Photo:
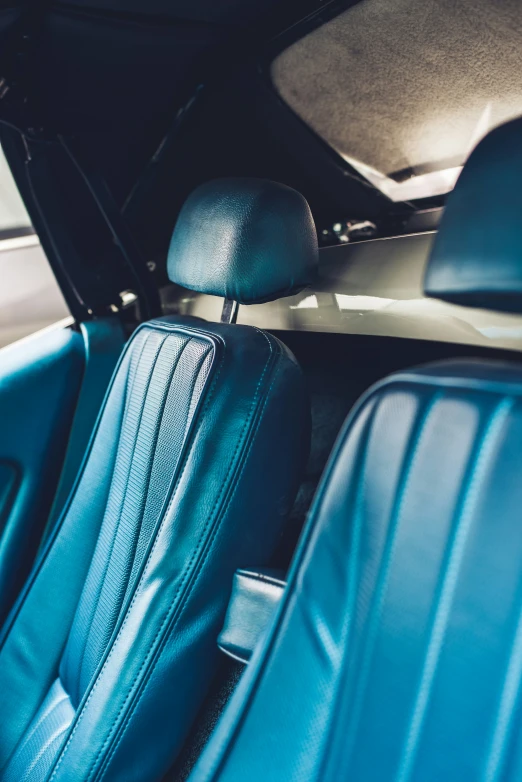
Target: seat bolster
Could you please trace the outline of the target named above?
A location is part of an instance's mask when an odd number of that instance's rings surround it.
[[[111,392],[100,415],[88,453],[80,472],[80,478],[44,550],[37,561],[19,598],[2,629],[0,638],[0,770],[4,765],[19,742],[57,675],[59,663],[89,566],[102,521],[115,457],[125,398],[125,387],[131,351],[129,346],[112,381]]]
[[[190,432],[183,459],[165,511],[155,531],[138,580],[97,671],[78,706],[71,733],[50,777],[54,780],[139,780],[160,778],[174,760],[213,677],[220,654],[216,642],[230,595],[233,572],[241,565],[259,566],[267,561],[292,504],[309,447],[309,409],[301,372],[293,357],[278,340],[255,329],[176,318],[154,323],[154,327],[169,332],[181,331],[216,341],[216,362]]]
[[[4,622],[32,566],[57,485],[85,367],[85,352],[81,335],[69,328],[54,328],[1,350],[0,363],[0,624]],[[7,317],[4,311],[0,317]]]

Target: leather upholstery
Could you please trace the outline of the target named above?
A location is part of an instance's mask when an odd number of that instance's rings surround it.
[[[522,668],[522,366],[469,361],[436,364],[390,377],[368,392],[349,417],[321,485],[282,602],[265,643],[254,656],[213,737],[190,778],[190,782],[307,782],[438,781],[519,780],[522,767],[520,692]]]
[[[318,253],[316,231],[308,204],[302,195],[289,187],[266,180],[231,178],[211,181],[197,188],[187,200],[180,213],[173,235],[168,257],[168,274],[172,281],[191,290],[223,297],[245,304],[261,303],[294,294],[314,281],[318,265]]]
[[[281,571],[268,570],[256,571],[241,569],[235,573],[230,600],[223,628],[218,638],[218,646],[227,655],[245,664],[250,660],[253,652],[264,635],[276,608],[282,597],[286,584]]]
[[[272,548],[296,490],[300,468],[307,455],[308,412],[300,370],[287,350],[274,338],[252,328],[169,318],[145,324],[136,332],[121,359],[72,496],[5,627],[0,640],[0,778],[5,782],[125,780],[145,782],[160,778],[176,756],[212,678],[219,651],[215,642],[224,617],[234,571],[242,562],[263,563]]]
[[[0,353],[0,624],[5,618],[31,568],[57,485],[84,370],[85,360],[83,340],[80,334],[68,328],[59,328],[37,335],[3,349]]]
[[[84,344],[85,356],[85,367],[68,442],[65,458],[59,482],[47,524],[47,532],[57,520],[75,482],[106,393],[127,338],[118,315],[95,318],[79,325]]]
[[[425,280],[426,295],[469,306],[522,313],[522,233],[520,229],[522,210],[522,119],[516,119],[494,130],[483,139],[472,153],[461,174],[454,190],[449,197],[428,265]]]

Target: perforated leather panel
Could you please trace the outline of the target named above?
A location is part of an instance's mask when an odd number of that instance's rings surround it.
[[[128,379],[126,405],[110,493],[98,542],[61,666],[61,676],[77,707],[106,649],[122,608],[132,593],[149,545],[175,478],[185,436],[209,372],[213,347],[206,341],[177,334],[167,335],[156,332],[143,333],[135,346]]]
[[[16,752],[2,777],[3,782],[43,782],[51,768],[57,754],[64,741],[66,732],[70,726],[74,716],[74,707],[58,678],[51,687],[32,723],[19,745]]]
[[[300,471],[307,454],[309,419],[301,373],[294,359],[276,339],[256,329],[179,318],[147,323],[136,332],[117,370],[79,480],[70,501],[0,637],[0,777],[9,781],[144,782],[160,778],[174,761],[211,684],[219,657],[216,641],[225,613],[235,569],[243,562],[266,562],[295,496]]]
[[[121,611],[132,592],[157,525],[163,514],[172,484],[175,480],[185,438],[210,371],[213,348],[208,340],[181,334],[144,330],[135,339],[126,382],[126,399],[115,464],[103,524],[60,668],[60,678],[54,683],[8,768],[5,780],[42,780],[64,742],[67,729],[108,645]]]

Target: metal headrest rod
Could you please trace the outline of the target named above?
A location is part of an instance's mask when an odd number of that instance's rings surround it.
[[[239,306],[238,302],[230,299],[225,298],[224,301],[223,308],[221,316],[221,322],[224,323],[232,324],[236,323],[237,319]]]

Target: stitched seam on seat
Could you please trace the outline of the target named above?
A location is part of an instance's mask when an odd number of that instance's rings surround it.
[[[106,558],[103,573],[98,586],[96,600],[92,602],[92,609],[90,613],[90,621],[84,638],[84,642],[81,656],[77,668],[78,672],[77,677],[76,701],[80,701],[80,690],[84,663],[93,625],[92,620],[95,616],[98,604],[98,598],[105,582],[108,570],[110,565],[119,526],[128,490],[128,483],[132,470],[132,465],[138,438],[139,430],[146,404],[147,394],[150,383],[157,361],[167,337],[165,336],[159,344],[150,369],[149,378],[149,382],[146,387],[140,409],[136,430],[136,434],[132,447],[132,454],[130,458],[127,473],[125,487],[118,512],[118,520],[115,525],[114,532],[111,542],[111,547]],[[134,377],[136,377],[143,353],[141,350],[140,356],[137,362]],[[152,331],[144,341],[144,346],[150,339],[153,333]]]
[[[112,656],[116,642],[123,631],[145,574],[146,567],[136,588],[122,625],[102,666],[79,714],[76,719],[76,723],[58,760],[49,781],[55,778],[57,771],[65,756],[67,750],[83,718],[87,706],[100,680],[101,675]],[[197,547],[182,577],[182,582],[177,590],[166,616],[156,635],[148,652],[132,684],[129,692],[111,728],[116,727],[121,713],[132,695],[132,690],[150,656],[157,639],[160,634],[180,591],[183,587],[193,560],[197,552]],[[170,502],[164,514],[160,527],[156,533],[156,539],[148,557],[147,566],[150,562],[150,558],[156,547],[159,533],[174,501],[178,486],[182,479],[187,465],[189,456],[196,440],[196,433],[195,431],[192,443],[185,459],[185,463],[173,490]],[[210,405],[219,377],[223,367],[226,348],[226,344],[220,339],[223,350],[221,365],[216,374],[205,406],[205,410]],[[270,363],[273,352],[273,344],[264,333],[260,332],[264,337],[268,344],[270,352],[256,390],[256,397]],[[96,766],[103,750],[111,738],[110,733],[95,759],[89,775],[89,779],[97,771]],[[199,414],[198,431],[202,425],[204,417],[204,410]],[[252,407],[254,414],[257,404],[257,397]],[[233,457],[234,459],[240,444],[237,444]],[[195,329],[189,329],[192,333],[199,334]],[[214,513],[216,505],[214,505],[212,513]],[[244,430],[249,421],[245,422]],[[170,324],[164,324],[168,328]],[[171,331],[177,330],[171,327]],[[210,335],[215,339],[216,335]],[[244,437],[242,432],[240,437]]]
[[[125,390],[124,409],[123,416],[119,430],[120,435],[124,428],[128,418],[129,406],[129,400],[134,387],[136,376],[136,370],[141,360],[145,346],[151,335],[152,332],[145,336],[139,349],[139,354],[136,358],[132,378],[130,375],[133,363],[133,358],[131,355],[129,364],[128,373],[125,384]],[[71,652],[71,646],[67,640],[64,658],[61,660],[61,670],[68,671]],[[81,667],[85,653],[86,646],[85,642],[78,670],[76,699],[78,702],[79,696],[79,687]],[[90,614],[91,620],[94,613],[96,604],[94,603]],[[76,608],[77,610],[81,600],[81,592]],[[72,629],[74,622],[74,616],[73,618],[69,634]],[[114,467],[111,478],[111,484],[114,476]],[[117,457],[116,453],[114,464],[116,466]],[[110,494],[110,488],[107,496],[107,498]],[[101,523],[100,530],[103,523],[103,518]]]
[[[219,494],[206,521],[197,544],[184,570],[181,582],[157,631],[137,673],[133,680],[126,697],[119,711],[114,720],[108,735],[92,765],[87,781],[88,782],[94,773],[99,773],[103,771],[103,767],[107,762],[102,760],[102,765],[97,768],[98,762],[107,745],[110,745],[113,733],[118,730],[118,722],[129,700],[132,696],[135,685],[139,680],[142,671],[147,664],[154,651],[154,647],[158,638],[160,637],[179,596],[182,592],[189,577],[193,562],[197,559],[200,548],[204,545],[206,533],[217,506],[227,487],[230,474],[234,465],[236,456],[243,438],[244,432],[249,421],[246,419],[232,457],[228,472]],[[141,579],[127,613],[126,621],[138,592]],[[162,527],[170,508],[175,495],[174,494],[162,522]],[[181,611],[181,603],[177,606]],[[157,537],[151,555],[157,541]]]
[[[409,385],[425,385],[437,387],[446,386],[450,392],[454,387],[476,389],[474,384],[466,384],[458,378],[451,378],[449,383],[438,383],[436,377],[418,377],[411,375],[405,377],[402,373],[390,379],[384,380],[373,386],[361,396],[350,412],[328,461],[327,466],[322,476],[319,488],[309,513],[303,536],[294,561],[277,621],[274,625],[267,644],[257,666],[242,703],[234,715],[231,729],[220,740],[210,764],[210,769],[205,776],[207,782],[218,779],[236,744],[250,705],[263,683],[267,668],[273,658],[275,646],[280,639],[281,623],[287,618],[290,605],[295,598],[299,574],[315,540],[314,534],[317,530],[317,520],[321,513],[326,491],[330,484],[330,480],[339,456],[353,430],[353,426],[362,410],[369,404],[378,404],[380,395],[389,387],[400,384]],[[488,388],[487,393],[499,394],[498,390]]]
[[[200,393],[204,393],[204,389],[211,370],[211,364],[209,367],[205,378],[201,377],[205,369],[205,365],[211,354],[211,348],[205,353],[203,354],[200,365],[193,378],[190,398],[188,407],[187,408],[187,414],[183,436],[184,440],[188,436],[190,428],[197,410],[198,399],[195,400],[196,387],[200,381],[203,383]]]
[[[212,346],[206,346],[206,352],[202,354],[200,365],[191,381],[190,399],[187,409],[187,417],[181,443],[181,447],[172,476],[168,483],[168,487],[159,512],[156,517],[156,521],[151,532],[151,536],[153,537],[158,524],[158,520],[162,518],[164,506],[169,507],[170,499],[166,506],[166,499],[170,497],[171,489],[178,472],[179,466],[183,457],[183,445],[188,437],[197,407],[197,400],[194,410],[190,413],[191,406],[194,399],[195,389],[206,361],[213,350]],[[153,464],[156,457],[157,443],[159,439],[159,433],[163,420],[166,404],[175,375],[175,369],[169,382],[157,437],[154,455],[151,465]],[[129,579],[118,619],[124,614],[127,598],[132,590]],[[199,396],[202,398],[209,375],[208,373]],[[143,554],[142,564],[146,561],[148,545]],[[141,567],[138,567],[138,572],[134,574],[134,582],[139,576]],[[186,346],[195,338],[190,336],[185,346]],[[152,472],[151,472],[148,483],[150,484]],[[181,353],[175,366],[177,367]],[[143,512],[145,512],[146,506],[145,502]],[[133,572],[131,568],[131,577]]]
[[[207,531],[212,525],[211,521],[220,502],[230,484],[229,480],[240,448],[247,439],[248,435],[247,430],[253,419],[258,408],[257,397],[272,356],[273,349],[271,344],[267,339],[270,349],[270,353],[257,386],[252,405],[250,416],[246,419],[234,451],[226,477],[220,492],[208,517],[197,545],[185,570],[182,582],[172,601],[144,660],[132,684],[127,697],[111,728],[111,732],[115,731],[120,734],[115,740],[115,744],[112,750],[102,762],[99,768],[95,768],[105,746],[101,748],[87,781],[91,778],[91,773],[103,774],[124,735],[124,729],[139,704],[143,690],[139,693],[139,688],[144,686],[154,669],[155,661],[145,679],[139,682],[141,672],[154,652],[154,647],[170,617],[171,612],[175,607],[176,599],[190,577],[191,568],[199,553],[199,549],[204,550],[206,545],[207,552],[197,566],[192,576],[193,580],[185,597],[178,605],[177,615],[168,629],[170,633],[175,626],[196,583],[198,575],[206,561],[210,547],[221,524],[215,520],[213,533],[206,539]],[[119,727],[117,723],[128,701],[132,697],[134,686],[138,682],[135,705],[123,720]],[[161,653],[162,648],[168,636],[166,632],[158,648],[156,662]],[[235,489],[220,515],[222,519],[235,492]],[[104,745],[109,745],[111,741],[110,732]],[[241,465],[239,476],[243,470],[246,462],[246,458]]]
[[[15,747],[4,767],[7,769],[13,757],[21,751],[28,743],[32,738],[39,727],[51,716],[58,706],[69,698],[66,692],[64,696],[57,701],[51,704],[47,710],[43,712],[27,734],[22,737],[22,741]]]
[[[165,384],[162,401],[158,409],[157,425],[151,440],[153,447],[151,451],[151,467],[153,462],[159,434],[170,387],[176,371],[178,363],[187,347],[193,340],[192,335],[187,338],[185,334],[176,361],[172,364],[170,376]],[[127,487],[134,468],[134,453],[140,439],[141,421],[145,413],[149,391],[152,384],[156,366],[161,359],[162,354],[168,350],[170,334],[166,334],[159,345],[156,357],[151,367],[149,381],[143,397],[143,405],[140,420],[137,426],[135,439],[127,477]],[[136,556],[136,548],[143,519],[152,472],[149,470],[143,489],[143,504],[140,512],[135,519],[134,525],[135,537],[129,548],[129,555],[133,563]],[[123,494],[118,521],[115,526],[114,535],[106,564],[104,575],[100,583],[98,595],[100,596],[105,587],[106,577],[111,565],[112,554],[118,535],[127,497],[127,488]],[[128,587],[133,570],[132,564],[128,571],[127,584],[122,593],[118,607],[118,611],[107,635],[109,643],[125,602]],[[88,640],[85,648],[87,649],[92,635],[93,622],[87,634]],[[97,618],[100,607],[99,601],[92,618],[94,622]],[[83,665],[78,679],[82,682]],[[102,647],[98,660],[104,655]]]
[[[365,632],[361,640],[361,664],[352,695],[353,706],[347,726],[347,755],[353,750],[355,733],[352,727],[357,724],[364,704],[364,695],[367,687],[379,626],[380,610],[388,587],[390,570],[399,530],[403,506],[409,487],[423,435],[430,417],[440,396],[440,390],[434,390],[429,398],[423,401],[415,415],[402,458],[386,528],[385,539],[375,584],[369,601],[368,614],[365,624]],[[327,754],[332,740],[330,719],[324,754],[321,760],[321,766],[324,770],[324,763],[331,766],[332,760]],[[339,706],[338,698],[342,698],[342,673],[336,683],[333,705]]]
[[[188,325],[173,324],[165,321],[156,320],[152,322],[165,330],[172,332],[189,332],[195,335],[199,336],[203,335],[212,339],[218,339],[222,342],[221,336],[213,332],[209,329],[205,329],[204,326],[195,328],[195,327]]]
[[[78,475],[68,496],[65,504],[42,552],[41,557],[37,559],[34,569],[30,573],[20,597],[20,601],[9,615],[0,634],[0,654],[8,638],[11,630],[24,605],[34,583],[43,566],[70,509],[81,481],[100,426],[114,382],[123,363],[127,357],[132,342],[129,342],[125,347],[115,369],[104,398],[102,406],[97,417],[92,435],[88,443],[86,452],[79,469]],[[127,382],[124,391],[123,405],[126,405],[128,394]],[[136,335],[133,339],[137,339]]]
[[[427,632],[427,644],[410,715],[396,778],[397,782],[406,782],[412,775],[432,692],[441,650],[466,547],[467,540],[472,528],[473,516],[484,474],[484,465],[488,466],[494,449],[499,443],[499,430],[505,423],[514,404],[514,397],[505,396],[498,400],[474,445],[470,461],[467,466],[466,474],[453,510],[450,535],[447,540],[443,560],[444,564],[438,576]]]
[[[422,374],[412,369],[409,373],[405,370],[391,375],[379,381],[369,388],[362,396],[359,401],[363,402],[375,393],[395,385],[415,385],[433,387],[439,387],[446,390],[459,389],[468,390],[490,395],[506,395],[516,397],[522,397],[522,380],[490,380],[481,378],[465,377],[460,377],[456,374],[442,377],[435,375]],[[517,388],[512,388],[515,382]]]
[[[433,391],[432,395],[419,408],[415,414],[402,457],[394,497],[390,511],[386,535],[387,542],[384,546],[374,590],[370,599],[369,619],[365,623],[370,625],[370,633],[373,618],[378,611],[378,604],[381,599],[387,584],[389,565],[392,557],[400,521],[401,508],[408,488],[417,452],[428,420],[440,395],[440,391]],[[350,657],[341,653],[338,674],[334,679],[331,697],[331,713],[324,725],[324,742],[320,751],[317,774],[320,779],[332,778],[330,766],[332,765],[331,750],[332,738],[335,728],[334,716],[341,707],[344,693],[343,688],[346,678],[346,669],[350,662]],[[351,618],[344,636],[344,648],[347,648],[351,637],[354,613],[354,602],[356,602],[359,574],[356,573],[351,585],[347,600],[345,613]],[[360,547],[364,523],[358,511],[355,516],[359,523],[354,524],[353,540],[349,552],[352,569],[357,569],[358,555],[354,542]],[[360,480],[365,471],[371,432],[368,428],[365,439],[359,442],[358,451],[364,441],[364,452],[360,455],[361,463],[357,477],[356,494],[364,490]],[[365,651],[370,643],[370,654],[363,654],[363,673],[366,656],[370,660],[373,646],[366,633],[362,642]],[[372,413],[372,421],[377,412],[381,399],[376,404]],[[355,698],[360,688],[358,679],[354,691]],[[359,497],[357,505],[362,501]],[[354,520],[350,514],[352,525]],[[331,485],[328,480],[327,488]]]
[[[148,473],[143,490],[144,499],[139,518],[136,522],[136,530],[140,529],[142,525],[146,506],[146,501],[149,491],[153,465],[156,453],[158,440],[170,388],[180,360],[185,350],[192,341],[194,337],[189,337],[184,344],[173,366],[169,380],[166,384],[157,425],[154,434],[154,438],[153,449],[151,449],[151,461],[150,459],[151,468]],[[136,556],[136,546],[138,541],[139,533],[137,534],[133,550],[133,563]],[[158,353],[158,359],[164,345],[169,337],[166,337]],[[120,607],[120,612],[125,598],[125,592]],[[132,565],[129,574],[129,580],[132,574]],[[138,435],[135,439],[137,443]]]
[[[243,724],[249,706],[255,697],[263,679],[267,667],[271,662],[275,647],[279,639],[281,626],[286,619],[290,605],[294,601],[301,571],[317,533],[316,520],[319,516],[330,483],[330,479],[337,462],[337,457],[344,447],[359,413],[369,403],[378,404],[377,393],[372,393],[360,399],[349,414],[327,464],[309,514],[301,542],[294,558],[294,563],[289,574],[289,578],[278,611],[277,617],[272,625],[263,656],[260,660],[249,688],[246,693],[242,708],[237,712],[231,729],[218,748],[206,781],[212,782],[223,769]]]
[[[223,344],[221,337],[204,328],[196,329],[187,325],[173,324],[159,320],[153,320],[140,325],[125,346],[115,368],[104,398],[103,403],[95,423],[95,426],[77,477],[58,520],[52,531],[41,555],[27,580],[22,593],[20,602],[13,608],[0,632],[0,653],[9,636],[11,629],[24,605],[32,586],[43,566],[69,511],[84,473],[112,388],[120,369],[141,332],[163,329],[173,332],[184,333],[188,332],[208,338],[212,341],[216,340]],[[125,387],[123,405],[127,403],[128,393],[127,383]],[[150,334],[144,338],[140,349],[141,353]]]
[[[53,746],[68,729],[69,726],[65,726],[53,734],[35,756],[31,764],[30,764],[20,782],[28,782],[30,779],[30,775],[32,771],[41,761]]]
[[[98,771],[97,779],[99,780],[109,765],[115,753],[125,734],[125,729],[138,707],[145,690],[146,685],[154,670],[165,644],[180,618],[193,590],[197,585],[199,575],[203,569],[212,548],[213,543],[220,528],[221,522],[225,516],[239,486],[239,480],[245,468],[251,448],[262,420],[264,411],[274,384],[280,369],[281,363],[280,360],[275,368],[273,378],[260,408],[256,406],[254,413],[259,412],[256,424],[252,432],[244,437],[244,443],[248,439],[248,450],[241,464],[237,481],[220,515],[220,521],[214,524],[214,528],[206,541],[203,540],[203,545],[206,549],[202,559],[193,574],[192,583],[179,606],[178,614],[168,628],[157,650],[156,658],[146,676],[138,685],[136,702],[117,730],[119,734],[111,751],[102,762]],[[173,604],[172,603],[160,630],[168,620]],[[269,347],[272,352],[272,346],[269,341]],[[205,529],[210,525],[207,521]]]
[[[221,358],[221,364],[214,377],[204,408],[200,413],[197,428],[193,435],[193,439],[190,448],[185,457],[185,463],[172,490],[171,499],[163,515],[162,521],[155,534],[156,539],[150,551],[141,577],[136,587],[132,600],[127,609],[126,615],[103,664],[97,675],[81,709],[77,714],[75,725],[56,763],[49,782],[55,778],[58,769],[77,730],[92,696],[99,683],[100,677],[112,656],[116,642],[120,636],[125,626],[145,574],[146,567],[149,563],[151,556],[155,549],[158,535],[173,503],[177,489],[182,479],[190,455],[195,442],[197,433],[203,423],[203,414],[210,405],[224,362],[226,350],[226,345],[220,340],[223,352]],[[173,327],[170,331],[176,331]],[[190,331],[197,334],[194,330]]]

